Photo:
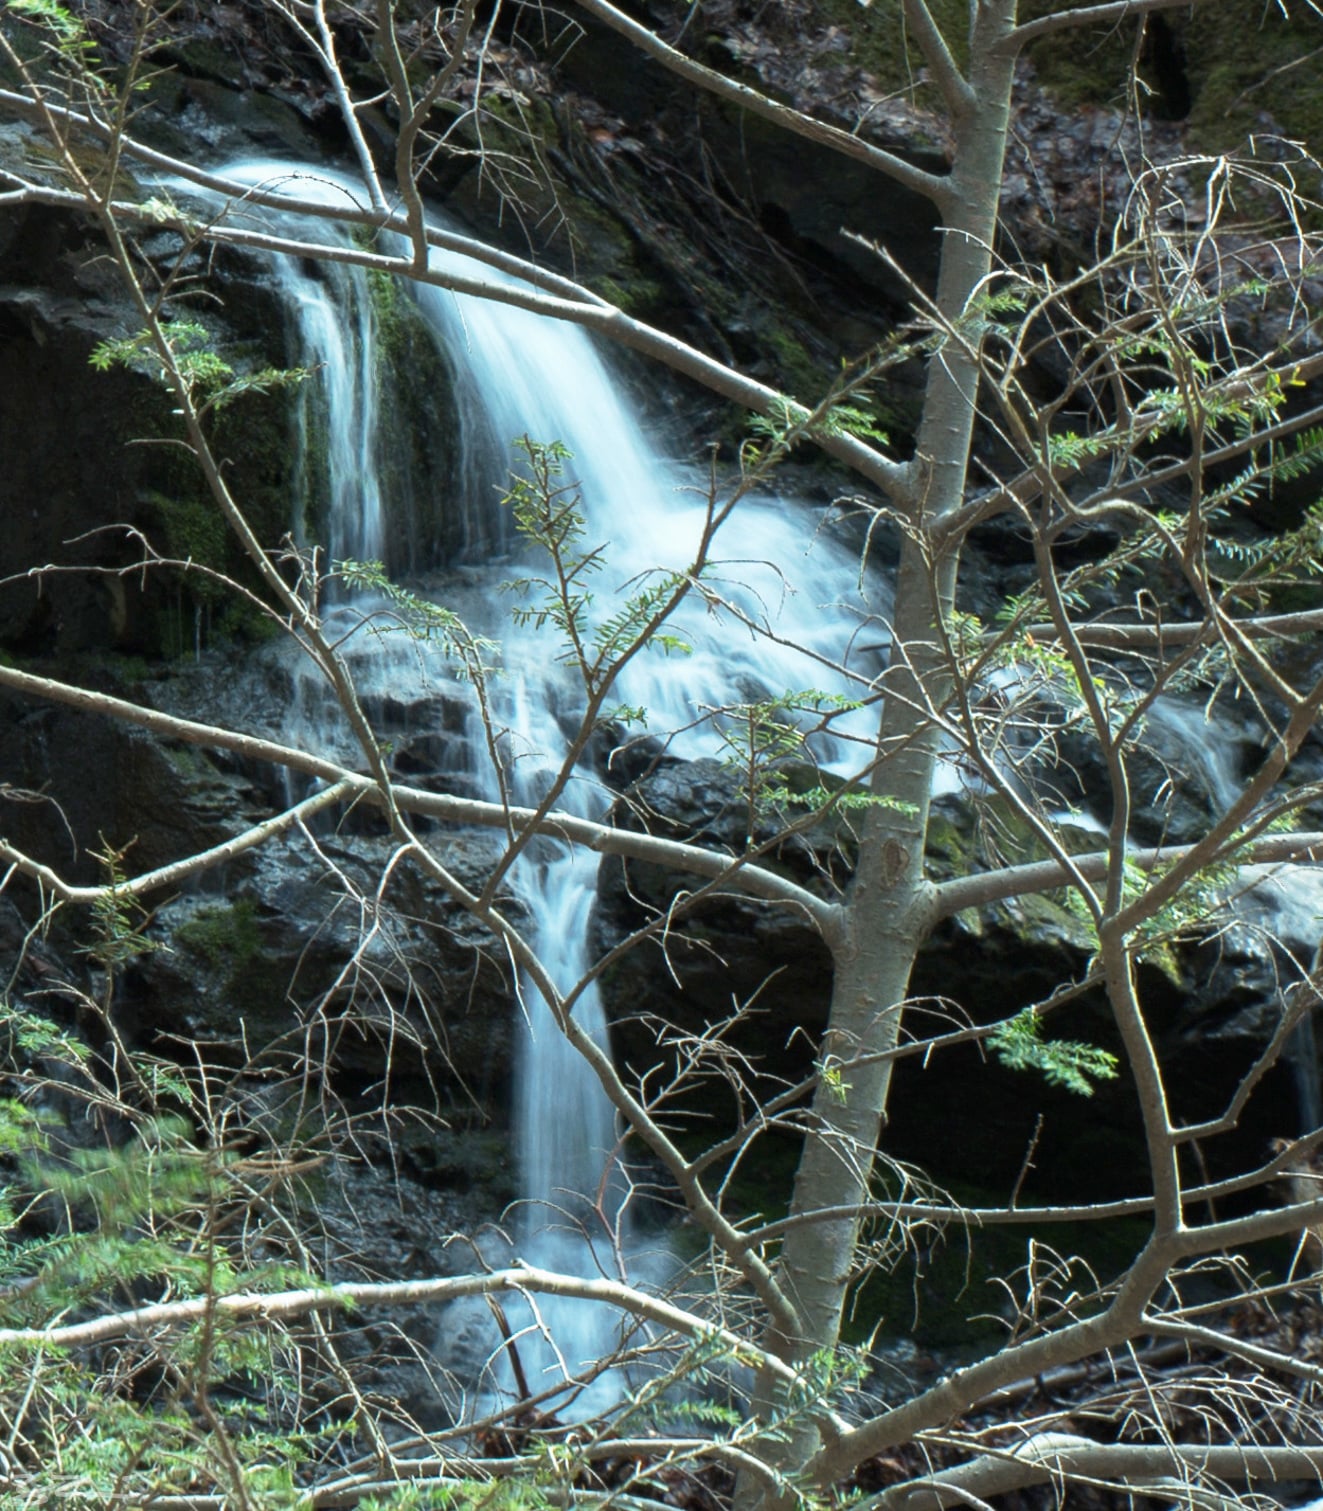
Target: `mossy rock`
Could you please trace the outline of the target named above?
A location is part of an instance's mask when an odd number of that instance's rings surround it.
[[[995,867],[1050,858],[1048,850],[1028,820],[1010,804],[994,797],[983,797],[974,802],[940,799],[933,803],[928,832],[927,863],[930,876],[937,881],[974,874]],[[1026,895],[964,910],[953,919],[954,928],[971,939],[984,939],[1006,931],[1030,949],[1062,949],[1088,956],[1096,947],[1096,937],[1081,915],[1065,904],[1063,892]],[[1055,824],[1056,835],[1070,853],[1078,853],[1098,848],[1098,836],[1087,829]]]
[[[1028,49],[1038,80],[1066,110],[1094,104],[1126,109],[1137,98],[1145,113],[1156,119],[1188,121],[1190,147],[1213,154],[1239,149],[1256,130],[1280,129],[1287,138],[1318,148],[1323,141],[1323,17],[1308,4],[1264,7],[1249,0],[1210,0],[1189,13],[1168,12],[1049,37]],[[917,104],[932,103],[919,86],[924,64],[912,42],[900,46],[904,31],[897,0],[862,8],[856,0],[815,0],[812,10],[822,23],[849,32],[849,57],[891,91],[914,91]],[[963,4],[940,0],[933,14],[962,66],[967,60],[968,10]],[[1064,8],[1048,0],[1030,0],[1021,6],[1021,20],[1032,20]],[[1130,77],[1141,23],[1145,28],[1138,62],[1139,92],[1134,94]]]
[[[406,284],[393,276],[369,271],[368,290],[376,332],[378,365],[374,382],[391,403],[382,406],[376,471],[382,496],[390,501],[390,532],[385,544],[385,566],[392,577],[408,576],[449,561],[483,543],[473,537],[481,529],[474,510],[456,504],[465,495],[455,438],[461,431],[452,365]],[[306,432],[311,454],[304,469],[313,495],[304,500],[304,517],[315,535],[326,535],[326,521],[318,517],[317,502],[330,493],[320,482],[327,472],[322,445],[326,419],[317,405],[308,404]]]
[[[860,1286],[851,1301],[845,1336],[848,1341],[867,1342],[876,1331],[880,1336],[911,1335],[923,1346],[968,1348],[978,1338],[1004,1337],[1007,1296],[1002,1282],[1030,1261],[1030,1244],[1037,1246],[1040,1264],[1047,1253],[1070,1262],[1081,1289],[1088,1289],[1089,1273],[1105,1278],[1123,1272],[1149,1237],[1150,1227],[1144,1217],[1100,1223],[986,1226],[962,1222],[957,1215],[944,1222],[911,1226],[904,1244],[898,1229],[890,1229],[891,1268],[883,1264]],[[1007,1192],[960,1181],[945,1184],[942,1196],[970,1208],[1003,1206]],[[916,1193],[889,1176],[890,1197],[916,1199]],[[1115,1160],[1119,1151],[1113,1146],[1107,1157]]]
[[[256,906],[251,898],[240,898],[232,904],[201,904],[187,921],[179,925],[173,936],[176,943],[203,960],[212,970],[239,971],[257,952],[261,945]]]
[[[1316,147],[1323,141],[1323,71],[1316,58],[1323,45],[1323,18],[1309,6],[1264,7],[1247,0],[1210,0],[1189,14],[1173,12],[1149,18],[1138,66],[1140,102],[1147,113],[1159,119],[1188,121],[1188,144],[1197,151],[1218,153],[1242,149],[1252,132],[1279,129],[1288,137]],[[1120,25],[1068,34],[1074,41],[1067,47],[1059,33],[1029,49],[1039,82],[1066,108],[1087,105],[1128,106],[1132,99],[1130,79],[1139,19]],[[1049,0],[1034,0],[1022,9],[1026,20],[1059,9]]]
[[[504,1128],[439,1128],[422,1122],[406,1123],[396,1138],[396,1149],[421,1180],[454,1193],[479,1197],[490,1210],[502,1209],[519,1196],[518,1173],[511,1158],[510,1136]]]
[[[1309,5],[1291,5],[1289,16],[1276,6],[1264,7],[1246,0],[1210,0],[1179,26],[1194,103],[1189,119],[1192,144],[1210,152],[1237,148],[1252,132],[1264,129],[1265,117],[1278,124],[1288,138],[1299,140],[1316,151],[1323,147],[1323,17]]]
[[[173,497],[166,494],[153,492],[148,496],[159,517],[163,547],[173,559],[191,562],[211,572],[224,572],[230,564],[230,536],[226,523],[213,502],[194,496]],[[196,599],[205,602],[214,602],[224,598],[227,591],[220,582],[200,572],[187,577],[189,590]]]
[[[844,28],[850,38],[849,53],[851,60],[873,74],[885,91],[917,91],[926,80],[926,64],[919,49],[907,33],[899,0],[878,0],[864,8],[858,0],[813,0],[812,11],[824,27]],[[969,6],[962,0],[932,0],[930,10],[961,68],[968,64]]]

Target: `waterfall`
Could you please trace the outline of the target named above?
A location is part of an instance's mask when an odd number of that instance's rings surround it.
[[[462,610],[474,630],[501,638],[503,673],[493,685],[495,740],[473,712],[453,771],[458,790],[525,803],[538,800],[560,765],[565,726],[581,712],[584,696],[558,658],[554,637],[501,614],[500,584],[521,569],[504,559],[518,548],[496,505],[507,484],[516,437],[562,442],[572,454],[566,474],[581,490],[586,542],[605,553],[594,612],[602,619],[649,570],[682,569],[691,561],[707,515],[705,471],[691,462],[669,460],[649,441],[592,341],[581,329],[522,310],[424,286],[395,294],[411,300],[453,388],[453,454],[430,476],[449,496],[429,506],[426,476],[404,497],[391,468],[398,397],[385,391],[382,320],[367,273],[350,268],[312,272],[286,259],[272,259],[272,274],[298,334],[293,360],[320,369],[315,394],[304,414],[295,527],[301,530],[307,493],[325,494],[318,529],[330,555],[404,561],[422,573],[448,565],[396,549],[396,536],[459,539],[465,566]],[[809,508],[779,497],[743,497],[720,531],[708,581],[728,606],[693,596],[672,628],[693,649],[682,661],[647,653],[634,658],[615,689],[615,701],[648,710],[648,729],[682,759],[721,753],[711,710],[800,688],[850,694],[856,687],[837,665],[849,647],[881,638],[862,624],[889,618],[884,589],[861,578],[857,553],[837,543]],[[524,1026],[514,1110],[521,1201],[512,1238],[516,1254],[531,1263],[593,1275],[637,1260],[613,1247],[608,1229],[621,1230],[617,1121],[597,1079],[560,1033],[546,1003],[526,980],[519,993]],[[586,974],[596,857],[538,840],[510,877],[533,921],[531,943],[559,990],[568,990]],[[617,1325],[603,1310],[545,1299],[535,1317],[508,1305],[524,1368],[534,1391],[611,1353]],[[336,611],[361,686],[384,695],[420,677],[459,696],[452,670],[421,647],[353,632],[349,610]],[[1236,791],[1230,756],[1184,706],[1163,704],[1151,716],[1181,742],[1216,801],[1225,805]],[[347,181],[268,162],[228,169],[231,176],[335,203],[359,200]],[[835,738],[819,738],[814,758],[835,771],[851,769],[851,736],[867,742],[872,721],[866,712],[839,720]],[[557,806],[601,819],[613,799],[585,762],[559,798]],[[303,703],[296,716],[317,724],[302,739],[340,755],[346,750],[330,712]],[[600,1044],[608,1039],[602,1004],[591,984],[574,1001],[575,1020]],[[251,213],[292,233],[327,239],[327,224],[255,207]],[[573,1408],[586,1414],[610,1406],[624,1385],[607,1376]],[[419,529],[418,514],[441,506],[464,520],[458,531]],[[497,282],[497,275],[448,253],[436,262]],[[876,651],[857,651],[850,671],[876,675]],[[325,461],[309,466],[313,437],[325,430]]]
[[[295,494],[306,508],[322,485],[329,489],[326,548],[330,559],[382,560],[385,556],[386,520],[380,480],[381,396],[373,365],[377,334],[372,303],[362,282],[342,266],[330,265],[321,279],[286,258],[276,262],[284,305],[293,315],[305,359],[321,368],[321,405],[314,406],[313,394],[306,390],[297,411]],[[309,463],[315,451],[310,433],[315,426],[324,433],[326,453],[325,477],[314,475]],[[306,536],[306,520],[291,520],[297,539]],[[357,416],[357,423],[343,423],[343,416]]]
[[[1283,981],[1288,990],[1305,990],[1310,1005],[1294,1028],[1285,1051],[1295,1091],[1294,1121],[1283,1108],[1283,1132],[1307,1134],[1323,1126],[1323,1100],[1315,1019],[1318,1011],[1312,989],[1300,985],[1316,967],[1323,950],[1318,944],[1323,908],[1323,876],[1315,864],[1278,864],[1245,865],[1239,871],[1230,909],[1237,928],[1248,929],[1269,942],[1284,960]]]
[[[664,459],[650,443],[590,338],[581,329],[510,306],[422,286],[393,296],[411,299],[453,378],[459,466],[437,467],[460,495],[446,502],[466,512],[465,540],[514,544],[496,506],[507,485],[516,437],[562,442],[572,455],[565,472],[581,492],[586,544],[604,550],[593,613],[602,620],[655,569],[682,570],[692,562],[708,513],[706,472]],[[836,664],[865,614],[886,611],[862,597],[858,554],[837,543],[806,507],[763,495],[742,499],[719,532],[711,581],[728,608],[709,600],[685,605],[674,631],[692,648],[682,661],[647,652],[631,661],[611,701],[647,709],[648,733],[667,737],[670,754],[688,758],[720,752],[709,711],[728,703],[812,688],[840,694],[856,690]],[[316,486],[308,439],[320,425],[327,431],[324,535],[331,555],[390,560],[399,510],[418,510],[418,501],[391,497],[386,485],[395,397],[383,391],[382,331],[367,273],[347,266],[312,274],[286,258],[272,258],[272,275],[297,334],[294,360],[320,372],[301,435],[303,486]],[[514,1117],[522,1199],[516,1226],[516,1250],[528,1262],[590,1274],[619,1268],[607,1230],[619,1227],[620,1182],[612,1173],[619,1138],[613,1110],[594,1074],[558,1030],[546,1001],[526,980],[519,991],[525,1030],[518,1059]],[[584,704],[550,634],[500,616],[498,589],[511,567],[471,562],[464,610],[475,630],[501,638],[503,673],[493,688],[505,771],[494,769],[489,734],[472,712],[462,790],[530,804],[542,796],[563,758],[565,720],[575,721]],[[597,857],[539,840],[519,862],[512,879],[535,922],[532,943],[558,989],[567,990],[586,973]],[[516,1316],[521,1362],[537,1391],[564,1361],[571,1372],[610,1353],[618,1324],[601,1309],[546,1299],[537,1325]],[[388,638],[350,634],[347,648],[362,686],[383,693],[401,678],[418,682],[421,648]],[[359,202],[349,181],[268,161],[229,166],[229,178],[330,203]],[[601,819],[612,801],[591,767],[581,765],[556,806]],[[816,736],[815,757],[825,766],[850,769],[849,724],[866,739],[868,714],[846,715],[839,737]],[[575,1020],[603,1046],[608,1032],[596,986],[589,985],[574,1002]],[[304,695],[297,716],[316,723],[300,735],[335,750],[334,710],[318,712]],[[327,224],[253,206],[247,213],[287,231],[328,238]],[[598,1410],[618,1397],[622,1385],[608,1377],[573,1409]],[[464,258],[434,253],[434,262],[492,280],[497,276]],[[427,674],[453,690],[454,674],[438,661]]]

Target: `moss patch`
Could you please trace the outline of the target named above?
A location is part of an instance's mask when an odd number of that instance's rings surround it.
[[[889,90],[918,90],[925,84],[926,68],[922,55],[906,33],[899,0],[880,0],[864,9],[857,0],[815,0],[812,10],[823,26],[845,29],[850,38],[850,59],[872,74]],[[960,67],[968,64],[969,7],[963,0],[932,0],[930,8]],[[936,95],[932,90],[924,88],[924,95]]]
[[[179,926],[174,935],[175,941],[207,963],[212,970],[235,973],[251,960],[261,947],[256,915],[256,904],[250,899],[241,899],[232,904],[200,907],[190,920]]]
[[[407,574],[453,556],[465,543],[465,521],[449,503],[461,492],[454,462],[459,423],[454,400],[452,371],[418,305],[402,281],[389,275],[369,272],[368,287],[377,339],[378,367],[373,379],[388,401],[380,406],[381,441],[377,458],[378,481],[389,508],[391,527],[385,566],[393,575]]]
[[[1242,0],[1214,0],[1181,26],[1181,40],[1194,101],[1189,119],[1191,143],[1206,151],[1221,151],[1236,147],[1253,132],[1266,129],[1265,115],[1280,125],[1288,137],[1302,141],[1317,151],[1323,144],[1323,16],[1305,6],[1291,6],[1289,16],[1274,6],[1265,7]]]
[[[1317,148],[1323,141],[1323,19],[1307,6],[1290,7],[1290,14],[1246,0],[1211,0],[1192,16],[1176,13],[1149,23],[1139,61],[1140,99],[1146,111],[1159,118],[1188,120],[1189,145],[1197,151],[1220,153],[1240,148],[1252,133],[1281,128],[1286,136]],[[1126,104],[1138,21],[1112,27],[1086,30],[1047,38],[1029,50],[1038,77],[1064,107]],[[1032,0],[1022,9],[1025,20],[1058,9],[1047,0]]]
[[[211,571],[223,572],[228,564],[229,532],[215,505],[196,497],[175,498],[156,493],[151,499],[160,517],[166,551],[176,559],[192,562]],[[225,589],[212,578],[199,574],[189,578],[190,591],[199,599],[213,602],[223,596]]]
[[[1048,858],[1048,853],[1028,823],[1013,808],[995,799],[985,799],[980,823],[965,805],[936,801],[933,806],[928,830],[927,861],[930,875],[937,881],[974,874],[993,865],[1023,863]],[[1063,947],[1089,955],[1097,943],[1083,919],[1065,905],[1062,894],[1030,894],[960,911],[954,920],[961,933],[981,939],[996,930],[1006,930],[1032,949]],[[1097,848],[1097,835],[1060,826],[1057,833],[1068,850],[1076,853]]]
[[[915,1225],[888,1269],[884,1265],[857,1289],[846,1314],[845,1341],[864,1343],[876,1332],[884,1337],[908,1333],[927,1346],[965,1348],[976,1342],[1006,1336],[1002,1320],[1008,1298],[1000,1280],[1010,1281],[1013,1294],[1023,1294],[1023,1277],[1017,1287],[1016,1276],[1027,1265],[1031,1241],[1037,1248],[1039,1265],[1068,1255],[1080,1289],[1087,1292],[1089,1272],[1110,1278],[1131,1263],[1150,1233],[1143,1218],[1094,1224],[978,1227],[962,1223],[957,1215],[943,1225]],[[967,1207],[1004,1206],[1005,1193],[952,1184],[947,1194]],[[878,1236],[899,1245],[899,1234],[881,1221]]]
[[[274,624],[248,599],[235,592],[220,576],[262,596],[262,581],[209,492],[193,457],[177,447],[158,447],[149,486],[142,492],[145,528],[154,545],[170,557],[208,570],[178,572],[173,593],[161,594],[156,605],[156,649],[167,657],[185,654],[216,637],[262,641],[275,632]],[[269,549],[275,547],[291,527],[291,399],[288,393],[251,394],[221,411],[213,426],[212,450],[254,534]],[[139,437],[165,431],[158,412],[151,417],[135,414],[126,433]]]

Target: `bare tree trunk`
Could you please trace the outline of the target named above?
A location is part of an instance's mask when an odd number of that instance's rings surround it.
[[[956,120],[956,157],[941,207],[946,224],[936,300],[937,316],[951,331],[929,362],[922,423],[910,472],[909,520],[903,543],[872,790],[878,802],[868,811],[841,936],[835,946],[832,1002],[803,1153],[797,1170],[791,1216],[776,1274],[797,1312],[797,1332],[773,1329],[764,1342],[771,1354],[796,1365],[836,1346],[858,1247],[861,1207],[869,1195],[878,1140],[885,1118],[893,1061],[882,1057],[896,1045],[914,960],[935,921],[933,890],[923,866],[930,798],[939,757],[939,731],[932,716],[950,697],[951,671],[940,631],[953,606],[958,554],[953,547],[933,556],[933,526],[963,503],[979,373],[977,342],[964,328],[967,308],[990,274],[1014,63],[993,50],[1014,24],[1014,0],[996,0],[979,8],[973,38],[972,100]],[[797,1422],[784,1443],[779,1468],[792,1474],[816,1449],[816,1430]],[[760,1386],[758,1406],[763,1415],[775,1414],[784,1402],[782,1383],[767,1377]],[[830,1222],[812,1220],[823,1207],[855,1212]],[[756,1504],[764,1488],[750,1481],[741,1501]]]

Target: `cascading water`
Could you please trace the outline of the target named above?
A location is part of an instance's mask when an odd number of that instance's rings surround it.
[[[515,437],[562,442],[574,456],[568,468],[581,489],[587,541],[604,546],[607,561],[597,606],[603,618],[638,574],[689,565],[707,513],[701,477],[662,460],[644,437],[589,339],[574,326],[424,286],[410,296],[453,375],[460,461],[447,505],[473,522],[458,534],[470,543],[511,542],[509,528],[491,514],[507,482]],[[862,616],[888,617],[878,586],[861,582],[857,557],[814,530],[807,510],[775,499],[750,497],[742,500],[720,531],[711,579],[741,615],[713,613],[710,600],[687,604],[673,629],[694,648],[681,664],[653,654],[635,657],[614,691],[615,701],[648,709],[650,732],[670,731],[669,750],[682,757],[713,754],[718,744],[709,710],[798,688],[853,693],[858,685],[833,667],[855,643]],[[388,489],[391,399],[382,391],[381,322],[366,273],[348,268],[313,276],[287,259],[271,264],[300,335],[297,361],[321,368],[317,405],[305,421],[304,456],[312,431],[326,429],[323,533],[331,557],[401,559],[392,549],[401,511],[419,508]],[[618,1135],[611,1107],[590,1070],[559,1033],[546,1002],[525,983],[520,996],[527,1027],[519,1064],[515,1115],[523,1196],[516,1250],[530,1262],[587,1273],[615,1267],[619,1257],[603,1239],[616,1218],[619,1188],[611,1176]],[[496,740],[473,718],[454,767],[455,782],[466,792],[523,803],[537,800],[560,765],[565,721],[574,719],[583,699],[546,633],[496,618],[494,590],[509,569],[476,561],[466,568],[466,614],[476,631],[501,634],[504,670],[495,694]],[[529,848],[512,878],[536,924],[532,944],[563,991],[584,975],[596,860],[542,840]],[[534,1390],[611,1353],[615,1325],[600,1310],[546,1300],[536,1323],[515,1316],[521,1360]],[[396,639],[354,635],[345,643],[364,689],[383,693],[425,677],[437,688],[456,689],[450,669]],[[228,170],[231,177],[334,203],[358,198],[331,175],[301,173],[280,164],[250,163]],[[1184,711],[1155,716],[1199,751],[1208,785],[1224,805],[1234,793],[1234,772],[1215,765]],[[600,817],[611,799],[587,764],[576,770],[556,806]],[[303,739],[354,759],[330,712],[304,704],[299,717],[324,721]],[[575,1000],[575,1019],[602,1043],[607,1032],[598,995],[591,985]],[[607,1377],[577,1403],[584,1413],[610,1405],[621,1385]],[[848,769],[850,751],[840,738],[820,741],[815,754],[824,765]],[[861,658],[854,671],[866,679],[878,671]],[[284,211],[253,211],[279,225]],[[868,740],[867,714],[856,731]],[[741,619],[771,630],[755,634]]]
[[[1225,906],[1231,938],[1223,934],[1228,948],[1236,934],[1252,940],[1246,955],[1267,951],[1277,960],[1283,987],[1289,991],[1305,978],[1318,945],[1319,922],[1323,915],[1323,877],[1316,866],[1300,864],[1241,865],[1227,891]],[[1146,736],[1164,758],[1171,782],[1194,784],[1216,816],[1224,814],[1241,794],[1247,747],[1252,747],[1252,733],[1238,723],[1195,702],[1166,697],[1156,700],[1148,715]],[[1305,1134],[1323,1125],[1323,1090],[1312,1010],[1301,1017],[1284,1047],[1295,1091],[1295,1132]],[[1290,1132],[1291,1114],[1283,1107],[1280,1126]]]
[[[286,259],[279,264],[281,287],[286,307],[294,314],[302,348],[321,371],[325,405],[326,484],[331,494],[325,513],[328,534],[327,551],[332,560],[381,560],[384,556],[386,522],[376,447],[380,433],[380,391],[374,366],[376,345],[373,306],[362,281],[344,267],[331,265],[319,279]],[[298,408],[296,497],[309,499],[322,480],[309,476],[308,461],[314,450],[309,432],[314,420],[306,403]],[[356,423],[344,423],[344,416],[356,416]]]
[[[647,573],[690,566],[709,513],[701,476],[664,461],[648,443],[587,335],[575,327],[519,309],[421,285],[410,296],[453,372],[465,509],[492,510],[508,482],[515,438],[561,442],[573,456],[566,469],[581,491],[586,541],[605,550],[594,611],[603,619]],[[720,746],[706,715],[725,704],[802,688],[858,692],[838,665],[863,615],[884,610],[862,597],[858,557],[815,530],[807,511],[774,498],[742,499],[719,533],[711,580],[735,614],[715,612],[711,599],[685,607],[673,629],[692,649],[680,665],[656,653],[634,657],[613,691],[612,702],[647,709],[649,732],[668,731],[672,754],[711,755]],[[526,1261],[591,1274],[618,1267],[608,1232],[619,1232],[620,1183],[611,1176],[618,1138],[613,1110],[595,1076],[561,1033],[543,996],[524,981],[520,995],[527,1026],[517,1068],[515,1120],[523,1201],[517,1248]],[[327,433],[327,535],[331,555],[390,560],[394,512],[406,503],[384,495],[390,397],[381,393],[380,324],[366,273],[345,266],[316,278],[288,259],[272,259],[273,275],[299,334],[296,361],[321,370],[315,400]],[[503,641],[496,710],[503,771],[492,764],[490,732],[472,714],[465,762],[465,790],[531,804],[542,796],[563,758],[565,719],[575,719],[584,700],[547,633],[491,614],[503,569],[474,566],[466,617],[488,616],[470,627]],[[585,975],[597,857],[539,841],[517,865],[514,882],[535,922],[534,947],[559,989],[566,990]],[[536,1326],[518,1319],[520,1359],[535,1391],[562,1362],[572,1372],[610,1353],[616,1324],[598,1308],[547,1298]],[[421,650],[388,637],[354,636],[349,643],[360,685],[371,691],[418,683]],[[228,167],[228,177],[307,199],[347,204],[355,194],[331,175],[297,173],[281,163],[251,162]],[[587,762],[574,773],[556,806],[601,818],[612,800]],[[304,696],[298,717],[321,722],[301,734],[325,748],[344,748],[333,715]],[[607,1025],[596,987],[590,984],[575,1000],[574,1019],[601,1044]],[[619,1397],[620,1383],[607,1376],[573,1408],[596,1411]],[[820,738],[815,755],[828,766],[849,766],[845,740]],[[490,270],[446,254],[444,266],[494,279]],[[473,534],[508,541],[509,527],[490,523]],[[440,663],[426,673],[452,689],[453,673]],[[284,211],[252,211],[278,225]],[[775,630],[757,635],[740,620]]]

